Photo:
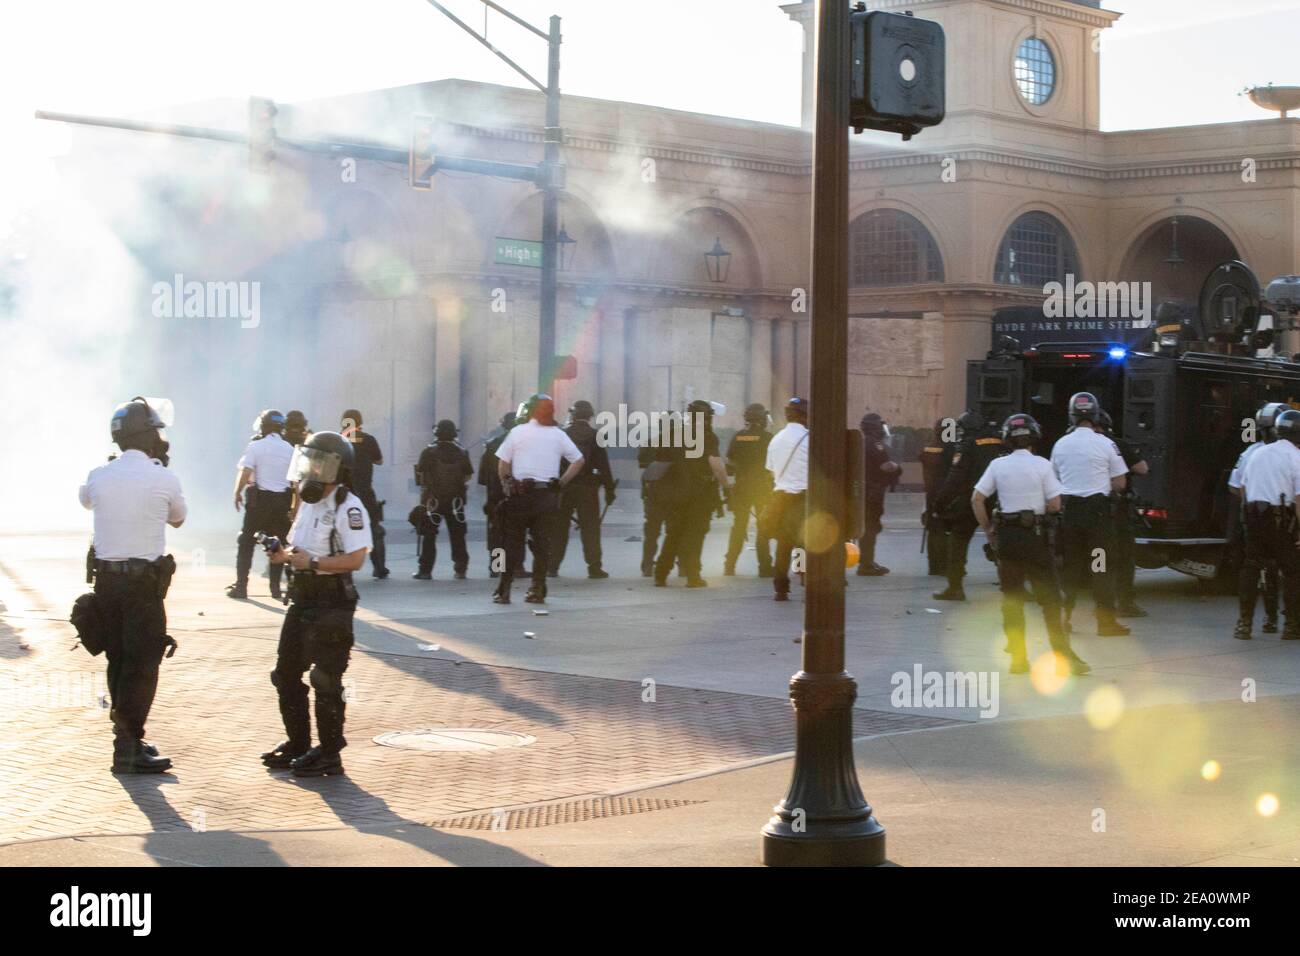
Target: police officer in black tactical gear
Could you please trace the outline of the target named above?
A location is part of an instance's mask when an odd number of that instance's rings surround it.
[[[1028,414],[1016,413],[1006,419],[1001,430],[1002,440],[1012,451],[992,461],[976,482],[971,499],[973,512],[980,527],[985,531],[997,563],[1002,599],[1002,617],[1013,674],[1029,673],[1030,667],[1025,639],[1024,584],[1028,580],[1042,612],[1058,674],[1082,676],[1092,669],[1073,651],[1062,618],[1062,603],[1052,550],[1054,521],[1061,508],[1060,485],[1050,462],[1033,454],[1033,446],[1042,438],[1039,424]],[[996,496],[1000,504],[997,513],[989,515],[988,500]]]
[[[1116,617],[1147,617],[1147,612],[1135,603],[1136,547],[1136,526],[1133,514],[1134,507],[1132,477],[1147,474],[1149,469],[1138,445],[1115,435],[1111,416],[1103,409],[1100,413],[1100,424],[1103,434],[1112,440],[1129,470],[1122,489],[1112,493],[1112,512],[1114,517],[1116,541],[1115,574],[1116,580]]]
[[[496,565],[497,555],[504,554],[505,544],[504,521],[500,512],[500,507],[506,496],[499,476],[496,452],[517,421],[517,411],[509,411],[502,416],[499,423],[500,432],[486,442],[478,470],[478,483],[485,489],[485,502],[483,508],[486,519],[486,545],[489,557],[489,570],[491,578],[498,578],[500,573]],[[520,557],[520,566],[514,569],[515,575],[520,576],[528,574]]]
[[[343,680],[354,641],[353,621],[358,595],[351,575],[362,568],[372,541],[366,505],[349,487],[356,445],[335,432],[316,432],[296,451],[291,471],[303,502],[286,540],[270,551],[271,561],[291,566],[290,605],[283,620],[272,683],[276,687],[287,739],[262,756],[263,763],[271,769],[291,769],[295,776],[320,776],[344,773],[340,753],[347,743],[343,733],[346,707]],[[301,678],[309,670],[314,695],[318,745],[312,747],[308,688]]]
[[[564,490],[552,537],[549,576],[556,576],[566,555],[571,525],[576,514],[589,579],[604,579],[610,577],[602,567],[602,553],[600,537],[601,514],[599,491],[603,486],[606,509],[616,500],[615,486],[606,449],[597,442],[597,432],[590,423],[596,412],[590,402],[578,399],[569,409],[570,422],[564,430],[583,456],[584,462],[582,470]]]
[[[418,569],[411,577],[418,580],[431,580],[437,553],[437,535],[439,526],[446,526],[450,540],[455,579],[465,579],[469,560],[466,539],[465,505],[468,491],[467,484],[474,471],[469,456],[456,440],[459,431],[452,420],[442,419],[436,425],[434,431],[436,442],[423,449],[416,466],[416,478],[421,490],[420,505],[428,519],[419,540]]]
[[[641,496],[643,503],[643,527],[641,571],[643,577],[653,577],[660,541],[660,537],[665,527],[674,497],[673,450],[665,443],[657,439],[639,448],[637,454],[638,466],[642,469],[641,486]],[[673,418],[673,413],[664,411],[658,420],[662,436],[662,424]]]
[[[497,449],[498,472],[506,497],[500,508],[505,524],[505,566],[494,595],[494,603],[510,604],[514,568],[521,564],[526,538],[533,543],[533,582],[525,598],[528,603],[546,603],[550,537],[563,490],[582,470],[584,459],[572,440],[555,422],[553,398],[543,393],[536,393],[519,407],[518,423]],[[561,475],[561,464],[565,459],[570,463]]]
[[[755,520],[757,561],[759,578],[773,576],[772,542],[759,518],[772,493],[772,476],[765,466],[768,447],[772,439],[769,414],[762,404],[756,403],[748,405],[744,412],[745,427],[734,434],[729,443],[725,461],[735,480],[728,498],[733,520],[723,572],[727,576],[734,575],[737,561],[746,543],[751,512]]]
[[[1300,535],[1300,446],[1300,411],[1285,409],[1275,419],[1276,441],[1261,448],[1248,459],[1242,476],[1245,553],[1239,580],[1239,618],[1232,637],[1241,640],[1250,640],[1261,572],[1275,566],[1280,573],[1285,615],[1282,640],[1300,640]]]
[[[875,561],[877,537],[882,529],[885,494],[897,481],[902,468],[892,460],[885,442],[888,428],[878,413],[866,413],[860,421],[860,429],[864,437],[864,525],[859,542],[859,565],[856,572],[858,576],[882,576],[889,573],[889,569]]]
[[[935,423],[932,441],[919,454],[925,497],[925,510],[922,515],[922,525],[925,532],[929,575],[947,576],[947,543],[946,532],[937,511],[936,498],[948,474],[958,441],[955,434],[952,441],[945,440],[945,436],[950,430],[956,432],[956,424],[944,418]]]
[[[254,424],[255,434],[238,462],[234,496],[235,511],[243,510],[243,524],[237,540],[236,582],[227,588],[228,597],[245,600],[256,537],[259,533],[283,539],[289,528],[293,500],[287,475],[294,447],[282,438],[286,417],[273,408],[261,412]],[[271,563],[269,572],[271,596],[277,600],[281,599],[282,566]]]
[[[965,601],[964,578],[966,573],[969,544],[978,525],[971,503],[971,495],[975,485],[990,463],[1003,454],[1004,444],[996,426],[989,424],[975,411],[967,411],[957,420],[961,439],[952,459],[948,475],[936,498],[935,504],[946,532],[947,572],[947,588],[931,595],[937,601]]]
[[[145,725],[155,694],[164,649],[175,644],[167,635],[164,601],[176,563],[165,551],[165,526],[180,528],[188,511],[179,480],[167,467],[169,446],[163,430],[170,422],[169,402],[136,398],[117,407],[110,421],[110,435],[122,454],[90,472],[79,492],[80,503],[94,514],[94,537],[87,570],[93,575],[94,593],[78,599],[73,618],[86,648],[96,655],[101,647],[107,654],[107,679],[111,702],[109,715],[114,731],[113,773],[156,773],[168,770],[172,762],[144,741]]]
[[[373,486],[374,467],[384,465],[381,448],[373,435],[362,430],[363,421],[359,410],[349,409],[343,413],[340,433],[353,444],[354,458],[351,468],[351,486],[353,491],[363,502],[367,510],[373,541],[373,548],[370,556],[372,564],[372,577],[381,580],[391,576],[386,564],[385,531],[383,525],[383,507],[385,502],[378,499]]]
[[[690,456],[686,444],[669,449],[671,465],[665,479],[673,488],[671,503],[668,507],[665,537],[653,570],[655,587],[667,587],[667,578],[675,562],[686,577],[688,589],[708,586],[701,574],[702,550],[712,516],[721,504],[719,488],[728,489],[729,482],[720,453],[720,442],[712,427],[714,408],[709,401],[695,400],[688,404],[685,414],[689,420],[693,445]]]

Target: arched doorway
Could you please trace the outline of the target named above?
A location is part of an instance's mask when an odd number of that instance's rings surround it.
[[[1178,301],[1193,304],[1197,302],[1201,287],[1209,273],[1219,264],[1239,257],[1238,250],[1225,233],[1211,222],[1194,216],[1170,216],[1148,227],[1131,245],[1117,280],[1152,282],[1153,302]]]

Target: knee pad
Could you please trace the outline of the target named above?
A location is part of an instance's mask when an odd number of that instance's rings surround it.
[[[310,674],[310,683],[319,695],[334,695],[341,692],[342,686],[339,676],[324,670],[318,665],[313,665]]]

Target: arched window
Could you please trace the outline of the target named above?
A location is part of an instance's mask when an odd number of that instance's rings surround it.
[[[851,284],[856,287],[918,284],[944,281],[943,265],[935,240],[921,222],[907,213],[890,209],[869,211],[853,221],[850,228],[850,252]]]
[[[1041,287],[1051,282],[1064,282],[1067,274],[1077,275],[1077,254],[1075,245],[1065,228],[1056,218],[1045,212],[1032,212],[1021,216],[1011,226],[1004,237],[998,252],[994,281],[1001,284]]]

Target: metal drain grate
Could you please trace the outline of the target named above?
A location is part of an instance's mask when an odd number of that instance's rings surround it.
[[[694,800],[624,797],[601,797],[515,809],[505,809],[465,816],[434,820],[423,825],[435,828],[483,831],[499,831],[528,829],[677,808],[702,803],[707,801]]]

